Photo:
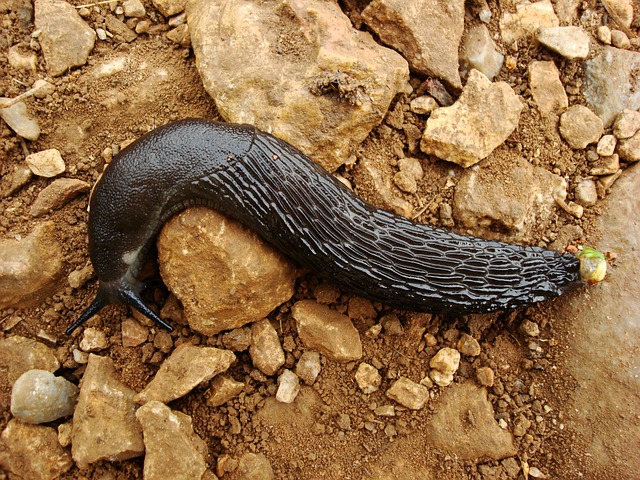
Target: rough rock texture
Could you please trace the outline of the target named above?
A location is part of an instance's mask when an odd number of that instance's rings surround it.
[[[300,384],[298,376],[293,372],[287,369],[285,369],[278,379],[278,389],[276,393],[276,400],[283,403],[291,403],[294,401],[300,390]]]
[[[153,0],[154,5],[163,15],[167,17],[175,15],[183,11],[188,0]]]
[[[600,53],[584,63],[585,81],[584,96],[596,113],[603,121],[605,127],[609,127],[613,122],[617,114],[625,109],[637,110],[640,106],[640,76],[636,75],[640,67],[640,53],[606,46]]]
[[[429,391],[425,386],[418,384],[405,377],[401,377],[395,381],[385,393],[387,397],[397,402],[407,408],[414,410],[422,409],[429,398]]]
[[[210,395],[207,401],[208,404],[214,407],[220,406],[239,395],[243,391],[245,384],[225,375],[217,375],[212,381],[209,390]]]
[[[367,25],[378,35],[383,42],[401,53],[415,71],[423,75],[434,76],[441,79],[456,89],[462,88],[458,69],[458,49],[464,28],[464,0],[457,0],[445,2],[434,0],[373,0],[362,12],[362,16]],[[443,43],[442,38],[448,39]]]
[[[500,239],[508,238],[512,241],[532,241],[532,229],[547,225],[557,208],[555,198],[565,199],[567,194],[565,180],[559,177],[522,159],[514,163],[512,169],[500,173],[507,176],[509,185],[519,186],[510,193],[509,201],[505,201],[503,188],[495,180],[496,172],[492,172],[490,167],[480,166],[465,172],[457,185],[454,197],[453,212],[457,222],[462,225],[474,228],[474,233],[487,238],[497,238],[495,231],[501,231]]]
[[[322,369],[319,352],[305,351],[300,357],[296,365],[295,374],[308,385],[313,385],[315,382]]]
[[[537,1],[532,3],[526,0],[515,5],[515,13],[505,11],[500,21],[500,28],[503,40],[507,43],[512,43],[517,41],[526,36],[532,35],[541,28],[548,27],[557,27],[559,24],[559,20],[555,14],[552,3],[548,0]]]
[[[234,2],[199,0],[189,4],[187,10],[191,39],[198,67],[206,89],[213,98],[224,120],[237,123],[250,123],[296,146],[331,172],[338,168],[367,136],[373,127],[381,122],[394,95],[404,90],[408,77],[408,64],[399,54],[376,43],[368,33],[355,30],[336,2],[318,0],[271,2],[256,2],[241,0]]]
[[[560,132],[564,140],[574,149],[584,149],[588,145],[592,143],[596,143],[604,133],[604,128],[602,120],[588,108],[582,105],[574,105],[560,116]]]
[[[0,466],[13,474],[9,478],[36,480],[52,480],[68,471],[73,465],[71,455],[59,444],[57,431],[51,427],[27,424],[13,418],[2,433],[0,440]]]
[[[529,64],[528,70],[529,76],[529,83],[531,90],[532,96],[540,112],[545,115],[552,113],[560,113],[567,109],[568,105],[568,99],[562,83],[559,77],[559,71],[553,61],[534,61]]]
[[[493,409],[487,398],[487,393],[485,389],[474,385],[471,381],[463,384],[457,384],[446,390],[442,394],[434,403],[435,412],[427,425],[427,436],[434,447],[446,450],[465,459],[476,459],[482,457],[487,457],[499,459],[515,455],[517,451],[514,446],[511,434],[507,431],[500,428],[495,419]]]
[[[623,109],[616,117],[613,126],[613,133],[617,139],[625,139],[634,136],[640,129],[640,112],[635,110]]]
[[[136,411],[136,416],[142,427],[145,447],[144,474],[145,480],[197,480],[201,479],[206,469],[207,446],[193,430],[191,417],[178,411],[174,411],[159,401],[150,401]]]
[[[73,414],[79,388],[64,378],[55,376],[47,370],[33,369],[22,374],[13,385],[11,399],[11,412],[13,416],[27,423],[37,424],[50,422]]]
[[[52,76],[57,76],[76,66],[80,66],[85,64],[94,45],[96,36],[95,31],[87,25],[77,12],[75,8],[65,1],[59,0],[36,0],[34,8],[35,12],[35,27],[41,32],[38,38],[45,57],[48,71]]]
[[[600,241],[596,246],[600,251],[613,252],[618,256],[615,267],[608,272],[606,281],[589,290],[589,301],[558,302],[551,314],[556,318],[571,319],[571,330],[560,334],[572,337],[572,342],[564,353],[571,374],[577,381],[576,390],[570,399],[565,411],[569,413],[568,421],[580,427],[586,447],[597,453],[593,459],[594,464],[588,474],[594,477],[613,474],[618,478],[634,478],[640,470],[640,457],[635,450],[629,450],[630,445],[640,445],[640,425],[634,420],[637,416],[640,387],[640,353],[638,346],[640,339],[640,302],[640,283],[634,281],[640,271],[640,258],[637,253],[640,248],[640,196],[640,164],[625,170],[612,188],[603,205],[604,211],[597,224]]]
[[[45,222],[37,226],[29,236],[21,240],[7,239],[0,239],[0,309],[9,306],[28,306],[38,302],[55,291],[62,280],[63,268],[63,259],[62,248],[55,238],[55,224],[51,222]]]
[[[630,162],[635,162],[640,160],[640,133],[636,133],[636,134],[629,138],[624,139],[619,141],[617,148],[618,153],[621,159]]]
[[[465,36],[462,49],[462,63],[466,70],[476,69],[482,73],[491,81],[499,72],[502,67],[504,60],[504,55],[497,51],[496,45],[492,38],[488,29],[484,24],[470,26]]]
[[[508,137],[518,125],[522,104],[509,85],[503,82],[491,83],[483,74],[476,70],[472,70],[460,97],[452,106],[440,108],[434,111],[429,118],[422,139],[420,147],[423,152],[434,155],[442,159],[456,163],[463,167],[469,167],[486,157]]]
[[[274,375],[277,371],[285,362],[285,356],[276,331],[267,318],[251,324],[251,344],[249,351],[253,365],[266,375]]]
[[[19,336],[11,336],[11,337],[0,340],[0,383],[4,385],[12,385],[24,372],[34,369],[46,370],[51,372],[55,371],[61,366],[53,351],[45,345],[32,339]]]
[[[15,133],[28,140],[34,141],[39,138],[41,131],[37,119],[34,119],[29,116],[25,102],[20,101],[9,107],[5,108],[0,108],[0,116]]]
[[[66,166],[59,150],[53,148],[51,149],[42,150],[28,155],[25,160],[27,164],[34,174],[38,176],[49,178],[56,176],[64,172],[66,168]]]
[[[155,400],[167,403],[185,395],[198,385],[207,382],[217,375],[226,371],[237,358],[232,352],[211,347],[200,347],[189,344],[182,344],[175,349],[170,357],[165,360],[151,382],[135,397],[135,401],[142,404]]]
[[[297,268],[282,255],[269,246],[255,234],[238,223],[214,211],[204,208],[191,208],[174,217],[163,227],[158,240],[159,260],[162,277],[166,284],[181,302],[191,328],[206,335],[211,335],[262,319],[276,307],[292,297]]]
[[[90,188],[90,184],[81,180],[68,178],[61,178],[55,180],[41,191],[33,204],[31,208],[31,214],[35,217],[40,216],[62,207],[70,201],[82,193],[87,192]]]
[[[269,461],[264,454],[257,454],[248,452],[242,455],[239,460],[239,464],[237,469],[230,477],[231,480],[271,480],[275,478],[274,473]]]
[[[144,451],[142,432],[135,416],[136,404],[134,400],[135,392],[119,380],[111,359],[91,354],[81,383],[79,399],[73,416],[72,447],[73,459],[80,468],[86,468],[89,464],[102,460],[124,460],[142,455]]]
[[[299,336],[306,348],[315,350],[333,360],[345,362],[360,359],[362,355],[362,344],[358,332],[348,317],[335,311],[324,305],[319,304],[311,300],[303,300],[296,303],[292,308],[292,314],[296,321]]]
[[[589,47],[590,37],[582,28],[573,26],[561,26],[557,27],[542,28],[536,34],[537,40],[548,48],[559,54],[565,58],[572,60],[578,58],[586,58],[589,53]]]
[[[370,394],[378,390],[382,379],[381,375],[375,367],[367,363],[364,362],[359,365],[355,375],[355,379],[360,389],[366,394]]]

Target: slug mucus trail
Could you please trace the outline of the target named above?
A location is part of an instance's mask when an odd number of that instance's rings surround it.
[[[88,227],[90,257],[99,280],[99,289],[95,299],[67,332],[71,332],[109,303],[127,304],[167,329],[172,329],[145,304],[139,295],[143,285],[137,278],[145,256],[163,223],[171,216],[190,206],[204,205],[235,219],[254,231],[290,258],[347,291],[384,304],[408,310],[458,315],[516,308],[552,298],[581,283],[579,257],[537,247],[527,247],[465,236],[413,221],[367,204],[327,172],[291,145],[251,126],[190,119],[172,123],[151,131],[121,151],[113,160],[97,183],[91,197]]]

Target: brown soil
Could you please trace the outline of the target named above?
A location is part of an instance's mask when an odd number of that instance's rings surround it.
[[[578,432],[563,422],[563,412],[576,386],[561,361],[569,325],[557,333],[556,325],[569,319],[555,318],[551,309],[544,305],[522,311],[457,319],[431,318],[427,328],[438,340],[438,347],[426,347],[420,335],[412,336],[410,326],[422,319],[414,313],[397,312],[404,324],[405,334],[375,339],[364,336],[371,322],[355,321],[363,340],[366,361],[378,360],[383,366],[383,387],[371,396],[362,395],[352,379],[357,365],[324,361],[320,378],[314,387],[305,387],[294,411],[272,401],[276,379],[256,376],[248,355],[242,353],[231,374],[248,385],[244,395],[224,407],[210,408],[200,388],[170,406],[192,416],[195,430],[209,446],[209,463],[213,470],[220,455],[238,456],[246,451],[262,452],[269,458],[278,479],[441,478],[457,479],[509,478],[499,462],[485,459],[466,461],[428,446],[423,426],[432,413],[429,406],[415,414],[407,410],[386,423],[394,426],[398,436],[388,436],[375,422],[373,431],[365,425],[374,421],[372,406],[388,403],[383,392],[394,376],[405,375],[415,379],[425,377],[427,361],[441,346],[453,346],[461,332],[469,332],[480,341],[483,353],[472,361],[464,357],[454,381],[461,382],[475,378],[475,367],[486,365],[495,370],[498,384],[488,392],[498,418],[515,418],[522,412],[535,421],[525,437],[516,438],[517,459],[538,467],[551,478],[579,479],[578,471],[592,471],[588,478],[614,479],[617,473],[590,470],[591,460]],[[15,97],[40,77],[55,83],[56,93],[47,101],[28,100],[30,114],[39,120],[43,133],[38,141],[24,144],[4,124],[0,124],[0,176],[8,175],[24,160],[25,152],[58,147],[66,161],[69,176],[93,183],[104,166],[103,151],[109,147],[119,146],[168,121],[190,117],[220,119],[213,102],[202,87],[192,52],[159,35],[142,35],[130,45],[98,41],[87,66],[51,80],[46,74],[41,55],[38,71],[32,74],[10,68],[3,54],[0,59],[0,96]],[[490,158],[498,182],[506,164],[522,157],[565,178],[571,186],[587,171],[586,151],[572,151],[558,135],[557,119],[541,118],[531,103],[526,70],[529,61],[553,58],[537,46],[522,52],[507,51],[516,58],[514,70],[504,69],[498,80],[505,80],[530,103],[522,113],[519,128]],[[416,196],[405,195],[394,187],[393,194],[413,203],[420,222],[439,224],[439,204],[452,202],[453,187],[447,183],[450,169],[460,174],[460,168],[408,149],[404,133],[383,123],[358,150],[390,177],[396,170],[397,148],[423,161],[425,173]],[[79,379],[83,372],[70,353],[77,338],[65,336],[64,331],[95,295],[95,280],[78,290],[67,287],[31,308],[0,310],[0,320],[18,314],[23,320],[0,337],[19,335],[36,338],[42,328],[58,340],[53,346],[62,361],[66,377]],[[124,382],[139,391],[156,372],[161,355],[149,364],[149,347],[125,348],[120,345],[120,323],[131,314],[125,307],[108,307],[94,324],[104,330],[112,345],[100,354],[112,357]],[[68,272],[87,264],[87,194],[45,217],[55,221]],[[7,238],[28,235],[42,219],[32,219],[28,208],[49,181],[36,177],[15,195],[0,200],[0,236]],[[292,335],[295,347],[287,354],[287,368],[303,350],[288,310],[294,300],[313,297],[320,280],[311,274],[299,281],[296,296],[273,314],[281,339]],[[102,463],[80,472],[75,467],[61,478],[142,478],[141,459],[119,464]],[[594,242],[593,220],[601,211],[597,204],[580,221],[559,210],[551,228],[534,233],[540,245],[547,245],[565,225],[581,226],[588,240]],[[0,7],[0,50],[19,43],[30,45],[32,28]],[[516,329],[524,317],[538,322],[549,343],[540,358],[528,348],[527,341]],[[383,207],[379,193],[353,170],[343,169],[339,172],[352,181],[359,196]],[[128,60],[124,71],[116,76],[96,78],[92,66],[123,56]],[[558,62],[564,85],[579,85],[583,74],[579,62]],[[172,334],[174,342],[181,336],[202,344],[219,344],[219,338],[205,338],[183,327]],[[349,414],[351,427],[339,436],[338,414]],[[342,292],[334,307],[345,312],[350,298]],[[425,120],[405,111],[405,118],[422,130]],[[543,404],[553,411],[537,424],[534,418]],[[11,419],[8,411],[2,411],[0,429]],[[400,96],[396,101],[407,106],[412,96]],[[570,97],[570,104],[584,102],[579,94]],[[517,186],[505,184],[505,198]],[[417,90],[423,80],[413,77],[412,84]],[[166,291],[159,287],[157,299],[166,298]],[[492,473],[480,466],[498,466]],[[1,394],[8,395],[9,386],[3,385]],[[144,1],[148,11],[155,11],[150,2]],[[495,14],[490,29],[498,28]],[[240,433],[231,427],[239,421]],[[505,392],[514,400],[506,403]]]

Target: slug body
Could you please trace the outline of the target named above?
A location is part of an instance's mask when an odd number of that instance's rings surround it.
[[[344,289],[375,301],[409,310],[458,314],[480,313],[519,307],[557,296],[569,287],[580,283],[579,262],[575,256],[535,247],[525,247],[461,235],[438,228],[417,223],[367,204],[319,166],[292,146],[251,126],[219,123],[203,120],[184,120],[158,128],[127,147],[114,159],[96,185],[90,201],[89,232],[89,252],[100,283],[96,299],[68,331],[72,331],[108,303],[128,304],[162,325],[170,329],[140,298],[141,283],[136,279],[144,257],[164,222],[177,212],[193,205],[205,205],[239,221],[294,260]]]

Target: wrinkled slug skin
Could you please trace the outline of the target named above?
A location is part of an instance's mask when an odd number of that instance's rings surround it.
[[[123,150],[111,163],[96,186],[90,202],[89,239],[90,256],[100,282],[100,289],[92,313],[111,302],[125,303],[140,309],[136,277],[143,257],[164,222],[175,213],[191,205],[206,205],[240,221],[295,261],[348,291],[385,304],[409,310],[462,314],[494,311],[526,305],[559,295],[568,287],[579,283],[579,262],[574,256],[536,247],[525,247],[460,235],[427,225],[419,224],[365,203],[315,163],[289,144],[250,126],[219,123],[203,120],[185,120],[163,126],[144,136]]]

